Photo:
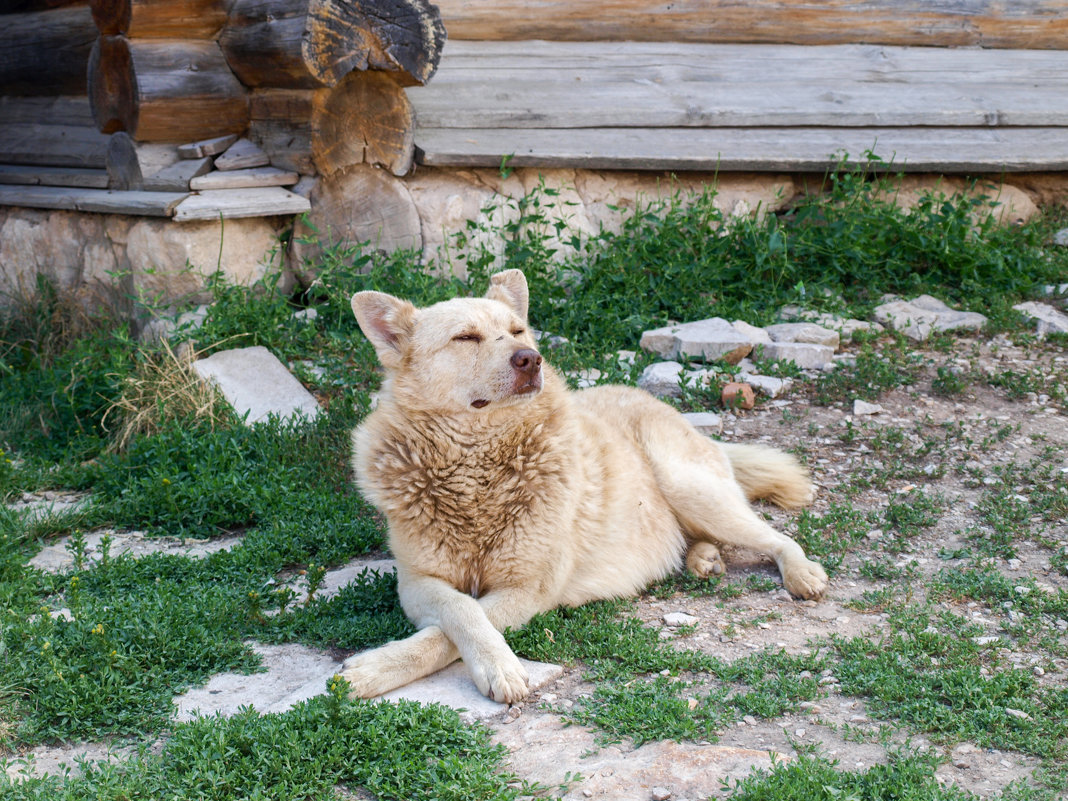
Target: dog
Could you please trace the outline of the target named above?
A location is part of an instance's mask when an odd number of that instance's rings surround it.
[[[770,527],[749,505],[749,499],[764,498],[790,509],[811,501],[812,489],[806,470],[791,456],[768,447],[718,443],[698,433],[677,411],[638,388],[602,385],[573,393],[543,359],[528,321],[528,285],[521,270],[507,270],[493,275],[484,298],[456,298],[422,308],[382,292],[361,291],[351,301],[360,328],[373,345],[385,375],[377,407],[353,433],[353,467],[359,489],[387,518],[389,545],[396,559],[399,601],[418,630],[414,635],[350,657],[341,671],[354,696],[374,697],[436,671],[461,657],[479,691],[498,702],[515,703],[528,694],[528,675],[501,633],[555,607],[634,595],[685,565],[697,576],[708,577],[726,570],[717,544],[745,547],[774,558],[790,593],[806,600],[820,597],[827,585],[827,575],[793,540]]]

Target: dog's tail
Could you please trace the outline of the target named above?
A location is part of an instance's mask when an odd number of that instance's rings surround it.
[[[794,456],[774,448],[758,445],[719,442],[727,455],[736,479],[750,500],[765,499],[785,508],[795,508],[808,505],[814,498],[814,489],[807,470]]]

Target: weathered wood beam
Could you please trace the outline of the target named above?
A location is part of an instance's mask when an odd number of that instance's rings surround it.
[[[248,122],[247,92],[228,67],[217,42],[185,40],[133,40],[117,36],[100,38],[89,59],[89,95],[94,118],[99,129],[106,133],[124,131],[138,142],[185,142],[245,130]]]
[[[115,192],[107,190],[43,186],[0,186],[0,205],[133,215],[169,217],[174,215],[176,208],[188,195],[179,193],[139,192]]]
[[[97,32],[88,6],[72,6],[4,16],[0,28],[0,93],[7,95],[61,95],[84,94],[86,90],[86,66]]]
[[[643,0],[438,0],[437,4],[451,38],[475,40],[518,40],[731,42],[817,44],[866,43],[931,46],[977,46],[1003,48],[1068,49],[1068,18],[1063,0],[956,0],[947,3],[928,0],[753,0],[674,0],[670,3],[651,4]]]
[[[404,85],[426,84],[436,69],[446,34],[436,7],[425,0],[236,0],[219,41],[233,70],[247,86],[289,88],[333,87],[354,70],[376,69],[395,73]]]
[[[223,0],[115,0],[89,0],[93,16],[100,33],[107,35],[122,34],[132,38],[211,39],[222,29],[227,17],[227,2]]]
[[[31,185],[88,188],[105,189],[108,185],[108,176],[105,170],[68,167],[60,167],[8,165],[0,164],[0,184]]]

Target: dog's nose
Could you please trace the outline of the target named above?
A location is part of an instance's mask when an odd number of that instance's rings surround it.
[[[514,352],[510,361],[512,366],[518,371],[532,375],[536,373],[542,364],[542,357],[536,350],[525,348]]]

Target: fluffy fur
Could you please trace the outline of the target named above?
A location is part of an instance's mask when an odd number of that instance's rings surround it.
[[[771,528],[750,508],[747,498],[767,498],[787,507],[807,503],[813,492],[805,470],[790,456],[765,447],[719,444],[699,434],[676,411],[638,389],[606,385],[573,393],[541,358],[527,322],[528,286],[520,270],[495,274],[486,297],[454,299],[424,309],[380,292],[360,292],[352,298],[353,311],[387,372],[377,408],[354,433],[353,463],[359,487],[388,519],[389,543],[398,564],[398,589],[402,608],[420,630],[413,636],[350,657],[343,673],[357,696],[373,697],[463,659],[480,691],[500,702],[515,702],[528,694],[526,673],[500,632],[554,607],[634,594],[686,564],[697,575],[708,576],[725,570],[716,543],[746,547],[775,559],[789,591],[802,598],[818,598],[826,588],[826,574],[794,541]]]

